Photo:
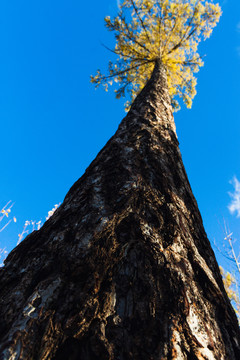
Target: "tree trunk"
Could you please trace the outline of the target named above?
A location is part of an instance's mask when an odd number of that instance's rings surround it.
[[[50,360],[165,360],[169,359],[240,360],[240,335],[237,319],[225,292],[217,263],[203,227],[202,220],[182,163],[163,66],[157,61],[151,78],[137,98],[116,132],[82,176],[71,188],[61,206],[39,231],[35,231],[10,253],[0,274],[1,318],[0,328],[1,360]]]

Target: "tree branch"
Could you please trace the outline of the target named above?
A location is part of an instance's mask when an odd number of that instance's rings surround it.
[[[142,19],[140,15],[139,14],[138,10],[134,2],[134,0],[130,0],[132,5],[139,20],[141,24],[143,29],[144,29],[145,33],[150,44],[152,43],[149,37],[148,32]]]

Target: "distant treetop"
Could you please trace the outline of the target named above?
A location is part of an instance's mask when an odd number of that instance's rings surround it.
[[[194,75],[204,63],[198,52],[198,46],[201,40],[204,40],[210,36],[220,17],[221,11],[219,4],[215,4],[211,1],[199,0],[123,0],[119,6],[118,15],[112,18],[109,16],[105,17],[105,24],[108,30],[114,32],[116,40],[116,46],[112,51],[118,56],[114,63],[109,60],[108,73],[104,75],[98,70],[96,75],[91,77],[91,82],[97,86],[103,84],[107,92],[108,86],[116,82],[115,94],[117,98],[124,97],[127,92],[130,96],[130,102],[125,103],[127,108],[138,92],[143,88],[153,69],[156,59],[160,59],[166,68],[167,74],[169,93],[171,97],[173,107],[176,111],[180,107],[176,97],[181,98],[189,109],[196,92],[196,79]]]

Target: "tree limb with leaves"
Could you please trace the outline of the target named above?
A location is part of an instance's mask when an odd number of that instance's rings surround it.
[[[117,98],[125,97],[127,92],[130,96],[130,102],[126,102],[126,108],[131,103],[150,77],[157,59],[161,60],[166,69],[169,93],[174,110],[178,110],[180,97],[189,109],[192,104],[192,100],[196,93],[196,79],[194,75],[203,64],[202,58],[197,51],[199,43],[209,37],[219,20],[221,13],[221,7],[211,1],[199,0],[123,0],[119,6],[118,15],[112,18],[109,16],[105,17],[105,24],[108,30],[115,34],[116,44],[112,51],[118,56],[114,63],[109,60],[108,72],[105,76],[99,69],[95,76],[91,76],[91,81],[97,87],[101,84],[108,90],[109,85],[116,83],[115,93]]]

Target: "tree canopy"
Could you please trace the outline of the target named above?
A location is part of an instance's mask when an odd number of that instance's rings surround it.
[[[114,32],[116,40],[115,48],[111,51],[118,55],[115,62],[109,61],[107,76],[103,74],[98,69],[96,75],[91,77],[91,82],[98,86],[102,83],[107,91],[109,86],[116,82],[115,92],[117,99],[129,93],[131,102],[137,94],[143,88],[153,69],[156,59],[160,59],[166,68],[169,92],[175,110],[180,107],[177,98],[182,98],[187,107],[191,107],[193,99],[196,93],[196,79],[194,75],[204,63],[198,52],[198,46],[201,40],[204,40],[210,36],[220,17],[221,11],[219,4],[214,4],[211,0],[207,1],[203,0],[124,0],[120,3],[118,13],[116,17],[105,16],[105,24],[108,30]]]

